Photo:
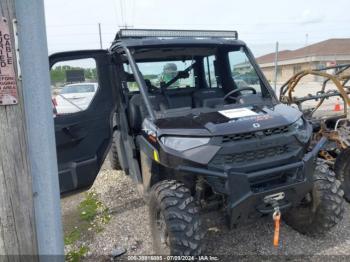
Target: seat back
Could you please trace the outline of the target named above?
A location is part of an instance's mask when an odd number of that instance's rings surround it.
[[[195,90],[194,88],[180,88],[176,89],[171,89],[164,91],[167,98],[169,108],[175,108],[188,107],[192,108],[193,104],[192,97]]]
[[[129,116],[129,122],[130,126],[133,130],[133,131],[137,133],[141,131],[142,125],[143,120],[148,116],[148,112],[146,107],[143,101],[141,94],[134,94],[130,100],[129,104],[129,108],[128,112]],[[155,94],[155,95],[150,94],[149,97],[150,102],[152,107],[155,111],[159,111],[163,110],[167,108],[167,104],[166,100],[163,95],[159,94]]]
[[[195,107],[201,107],[205,106],[204,102],[209,99],[223,98],[224,97],[224,93],[222,89],[218,88],[206,88],[204,89],[200,89],[195,92],[194,91],[193,98]]]

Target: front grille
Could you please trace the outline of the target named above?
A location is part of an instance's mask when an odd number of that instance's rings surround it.
[[[269,136],[273,135],[286,133],[289,132],[289,127],[287,126],[281,126],[283,127],[271,128],[259,131],[243,133],[240,134],[228,135],[223,136],[223,138],[222,142],[224,143],[238,141],[243,140],[247,140],[263,136]]]
[[[292,183],[299,182],[303,181],[304,177],[304,175],[301,168],[297,168],[299,169],[285,171],[281,173],[272,174],[268,176],[264,176],[255,178],[249,180],[250,184],[251,190],[256,193],[260,192],[277,187],[278,187],[287,183]]]
[[[287,152],[288,148],[287,144],[282,146],[271,147],[269,148],[263,149],[238,153],[232,154],[222,155],[218,155],[212,160],[211,164],[217,166],[230,165],[240,163],[244,163],[250,161],[259,160],[280,155]]]

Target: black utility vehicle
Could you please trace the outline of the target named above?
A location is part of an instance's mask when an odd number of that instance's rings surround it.
[[[50,56],[50,64],[78,59],[91,58],[96,62],[99,88],[88,108],[75,113],[55,116],[55,125],[61,193],[66,194],[89,188],[97,175],[113,141],[112,152],[112,161],[115,168],[121,169],[132,178],[149,205],[155,254],[166,253],[181,255],[195,255],[201,253],[201,241],[203,237],[199,213],[202,208],[217,206],[226,212],[230,228],[249,218],[281,212],[286,222],[301,233],[313,235],[323,233],[335,225],[343,216],[343,200],[339,182],[328,168],[317,156],[327,139],[321,139],[314,147],[309,146],[313,128],[303,117],[301,112],[287,105],[279,103],[245,43],[239,40],[235,31],[135,30],[120,30],[108,51],[98,50],[58,53]]]

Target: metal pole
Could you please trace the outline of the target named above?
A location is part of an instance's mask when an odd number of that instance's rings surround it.
[[[99,35],[100,45],[100,49],[103,49],[102,40],[101,25],[101,23],[98,23]]]
[[[44,7],[43,0],[32,0],[29,5],[27,1],[19,0],[15,0],[15,7],[18,23],[18,36],[19,54],[22,76],[25,106],[28,141],[28,148],[30,159],[30,167],[33,178],[33,189],[35,216],[35,221],[37,234],[39,255],[57,255],[55,256],[40,256],[40,261],[64,261],[64,255],[63,239],[60,206],[60,199],[55,141],[54,130],[53,114],[51,102],[51,94],[47,44],[45,24]]]
[[[139,86],[140,92],[144,102],[147,110],[152,121],[156,118],[153,110],[151,105],[149,101],[147,87],[144,79],[138,68],[136,63],[130,51],[127,47],[122,48],[124,49],[126,55],[129,62],[129,64],[134,75],[136,81]]]
[[[278,63],[278,52],[279,44],[277,40],[276,44],[275,55],[275,60],[274,65],[275,63],[275,69],[274,84],[274,90],[276,94],[277,86],[277,79]]]
[[[207,57],[206,56],[207,67],[208,73],[209,87],[211,88],[212,87],[211,80],[211,75],[209,62],[209,58]]]
[[[308,44],[308,33],[306,33],[305,38],[305,48]]]

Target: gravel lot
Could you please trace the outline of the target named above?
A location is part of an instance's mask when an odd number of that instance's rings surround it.
[[[348,259],[339,255],[350,255],[350,205],[346,203],[346,210],[343,221],[324,237],[316,239],[304,236],[293,230],[283,223],[281,224],[280,248],[276,249],[272,246],[273,226],[272,219],[268,217],[258,219],[232,230],[228,230],[224,223],[223,215],[218,211],[203,215],[205,225],[208,230],[205,239],[206,254],[219,255],[239,255],[248,260],[255,260],[256,256],[285,255],[307,255],[299,260],[330,261],[329,255],[338,255],[331,260],[344,260]],[[100,173],[91,190],[97,193],[101,201],[110,208],[112,218],[101,233],[93,233],[83,240],[90,250],[88,254],[94,256],[85,260],[106,261],[117,247],[125,248],[127,252],[119,258],[127,259],[127,255],[141,255],[152,254],[152,245],[149,230],[149,221],[147,207],[130,179],[121,172],[109,170],[107,164]],[[76,207],[84,197],[83,193],[62,199],[62,207],[63,223],[66,231],[73,227],[76,220]]]

